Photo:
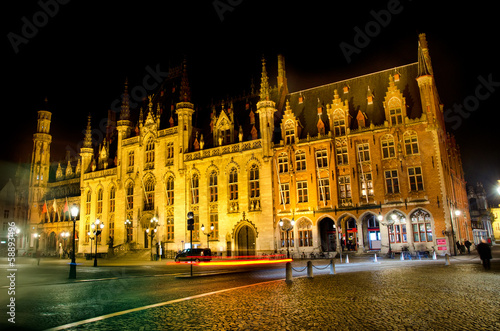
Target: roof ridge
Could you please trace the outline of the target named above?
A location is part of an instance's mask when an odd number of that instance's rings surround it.
[[[371,73],[358,76],[349,78],[342,80],[329,83],[318,86],[313,87],[293,92],[288,93],[288,95],[292,95],[294,94],[301,93],[312,90],[340,83],[356,79],[374,75],[391,70],[407,67],[414,65],[418,65],[418,61],[416,62],[411,63],[404,65],[386,69]]]

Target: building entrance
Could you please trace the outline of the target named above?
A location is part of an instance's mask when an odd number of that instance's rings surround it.
[[[329,218],[325,218],[319,222],[319,232],[321,240],[321,247],[323,252],[327,252],[336,251],[336,239],[337,237],[335,224],[333,220]]]
[[[256,243],[256,238],[254,229],[247,225],[243,225],[238,231],[236,237],[237,241],[236,245],[238,253],[237,252],[238,256],[254,256],[255,254]]]

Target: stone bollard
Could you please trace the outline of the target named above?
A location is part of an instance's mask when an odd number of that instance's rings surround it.
[[[433,257],[432,258],[433,260],[437,260],[437,256],[435,250],[433,253]]]
[[[349,264],[349,258],[347,253],[346,256],[346,262],[344,263]]]
[[[309,278],[313,278],[313,274],[312,261],[307,261],[307,277]]]
[[[334,259],[331,259],[330,262],[330,274],[336,274],[335,265]]]
[[[450,258],[449,254],[445,254],[445,265],[450,265]]]
[[[287,284],[291,284],[292,282],[292,269],[291,262],[287,262],[286,265],[286,282]]]
[[[377,258],[377,254],[375,252],[374,257],[374,262],[377,263],[378,262]]]
[[[404,255],[404,254],[402,251],[400,255],[400,260],[403,261],[405,260]]]

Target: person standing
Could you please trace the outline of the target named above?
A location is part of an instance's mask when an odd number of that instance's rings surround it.
[[[469,255],[470,255],[470,248],[472,244],[471,243],[467,238],[464,243],[465,246],[467,250]]]
[[[481,243],[476,246],[476,249],[481,259],[485,270],[489,270],[490,268],[490,259],[492,258],[490,246],[487,244],[485,239],[481,239]]]

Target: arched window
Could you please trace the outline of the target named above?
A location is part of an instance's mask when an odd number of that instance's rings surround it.
[[[407,243],[407,236],[406,217],[401,212],[397,211],[393,211],[387,215],[388,222],[390,222],[389,229],[389,238],[391,243]]]
[[[167,205],[170,206],[174,204],[174,179],[171,175],[170,177],[168,177],[166,185],[167,201]]]
[[[144,185],[145,193],[144,210],[154,210],[155,198],[154,199],[155,191],[155,183],[153,178],[149,177],[145,182]]]
[[[97,193],[97,207],[96,212],[98,215],[102,214],[103,204],[103,190],[104,189],[100,188]],[[99,219],[99,216],[98,217]]]
[[[432,242],[433,240],[431,221],[431,217],[429,213],[421,209],[417,209],[417,210],[413,212],[410,216],[411,224],[412,222],[413,240],[415,242]]]
[[[115,211],[115,205],[116,189],[113,185],[110,190],[109,199],[109,211],[110,213],[114,213]]]
[[[128,210],[132,210],[133,208],[134,201],[133,197],[134,193],[134,186],[132,182],[130,182],[127,187],[127,204],[126,209]]]
[[[88,190],[86,196],[86,202],[85,215],[90,215],[91,211],[91,199],[92,197],[91,192],[92,191]]]
[[[238,200],[238,176],[237,169],[233,167],[230,171],[229,176],[229,200],[231,201]]]
[[[199,202],[199,180],[198,173],[197,175],[196,173],[192,175],[191,180],[191,204],[198,204]]]
[[[312,235],[312,222],[308,220],[302,219],[302,220],[298,222],[298,226],[297,227],[298,231],[299,247],[311,247],[313,246]]]
[[[218,184],[217,173],[216,171],[212,171],[210,174],[209,179],[209,190],[210,202],[217,202],[218,200]]]
[[[395,97],[390,99],[388,103],[389,113],[389,122],[391,126],[393,126],[398,125],[403,123],[403,117],[402,113],[401,100]]]
[[[146,144],[145,151],[145,165],[146,169],[150,169],[154,168],[155,154],[155,143],[153,137],[150,137],[147,142]]]

